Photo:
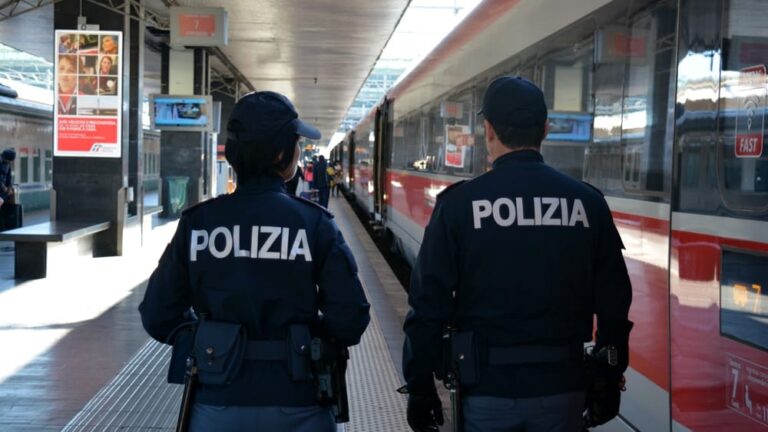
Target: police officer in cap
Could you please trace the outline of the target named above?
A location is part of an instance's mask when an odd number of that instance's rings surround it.
[[[227,126],[226,158],[237,173],[238,186],[235,192],[206,201],[185,211],[180,220],[175,234],[150,278],[140,310],[144,327],[155,340],[166,342],[174,328],[187,319],[191,306],[197,314],[204,312],[214,321],[244,324],[249,341],[284,341],[289,335],[289,327],[298,324],[310,325],[326,339],[345,346],[357,344],[369,322],[369,306],[358,278],[355,259],[328,211],[316,204],[285,193],[284,182],[294,177],[300,152],[298,136],[319,140],[320,131],[300,120],[294,106],[284,95],[263,91],[247,94],[236,103]],[[195,394],[190,426],[191,431],[335,431],[335,421],[329,409],[317,405],[313,382],[292,380],[290,366],[283,360],[250,360],[246,359],[232,382],[222,385],[200,385]]]
[[[612,371],[620,376],[628,365],[629,309],[631,301],[631,287],[621,250],[623,246],[605,199],[597,190],[546,165],[539,150],[546,133],[547,110],[541,89],[525,79],[505,76],[492,81],[485,94],[482,112],[488,153],[493,162],[492,170],[472,180],[453,185],[440,194],[426,231],[412,276],[409,295],[411,309],[403,326],[406,334],[403,367],[409,393],[408,422],[414,431],[434,431],[442,421],[441,404],[436,394],[433,373],[441,374],[441,335],[448,324],[457,330],[453,337],[465,344],[452,352],[449,364],[456,364],[463,398],[464,431],[581,431],[585,397],[584,343],[592,339],[593,314],[597,316],[597,349],[609,345],[618,351],[618,360]]]

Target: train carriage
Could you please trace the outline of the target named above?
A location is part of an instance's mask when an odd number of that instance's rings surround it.
[[[485,0],[437,48],[409,73],[344,141],[347,184],[356,201],[391,232],[404,256],[413,263],[438,193],[448,185],[489,170],[481,120],[476,115],[486,85],[499,74],[526,76],[542,87],[550,110],[549,133],[541,149],[547,163],[603,190],[626,246],[624,254],[633,284],[631,360],[620,420],[612,423],[612,429],[654,431],[768,431],[768,153],[764,149],[768,51],[768,28],[760,18],[768,12],[768,2],[753,0],[569,0]]]

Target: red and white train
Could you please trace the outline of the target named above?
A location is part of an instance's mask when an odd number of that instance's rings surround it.
[[[627,248],[624,253],[633,283],[631,362],[620,418],[609,429],[653,431],[768,431],[768,151],[764,149],[768,51],[768,0],[485,0],[422,62],[406,76],[333,152],[332,159],[343,159],[348,188],[355,200],[392,234],[404,256],[413,262],[438,193],[451,183],[489,170],[482,126],[476,115],[486,85],[496,76],[510,74],[527,77],[542,86],[550,111],[550,132],[541,150],[548,163],[603,190]]]

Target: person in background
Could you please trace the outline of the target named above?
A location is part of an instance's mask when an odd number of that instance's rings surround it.
[[[320,155],[317,163],[313,165],[313,178],[314,186],[318,191],[318,196],[320,205],[326,208],[328,207],[330,188],[329,177],[327,171],[327,163],[324,156]]]
[[[301,166],[297,165],[296,173],[290,181],[286,182],[286,186],[287,192],[291,195],[297,195],[296,192],[298,187],[299,181],[304,181],[304,177],[303,170]]]
[[[4,203],[11,203],[15,200],[12,177],[12,167],[16,157],[15,149],[4,149],[0,155],[0,207],[2,207]]]
[[[333,186],[331,192],[333,196],[339,196],[340,190],[340,186],[343,180],[343,173],[341,163],[337,160],[334,164],[334,173]]]
[[[335,187],[335,178],[336,180],[335,173],[336,175],[335,169],[332,164],[329,163],[326,169],[327,177],[328,175],[329,189],[329,194],[332,193]]]

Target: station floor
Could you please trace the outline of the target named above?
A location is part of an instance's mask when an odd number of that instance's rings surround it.
[[[129,249],[122,257],[92,258],[73,263],[66,271],[44,279],[24,281],[13,280],[13,251],[0,250],[0,431],[174,431],[182,386],[166,384],[165,377],[169,348],[153,341],[143,332],[137,310],[145,289],[146,280],[175,229],[175,222],[160,220],[145,239],[142,247]],[[405,292],[346,201],[340,198],[332,198],[330,208],[358,261],[360,276],[372,307],[372,321],[360,344],[351,350],[352,360],[347,374],[352,420],[338,429],[346,431],[408,431],[405,419],[405,398],[394,390],[402,385],[400,362],[402,339],[401,324],[407,310]],[[26,215],[26,224],[47,220],[47,214]]]

